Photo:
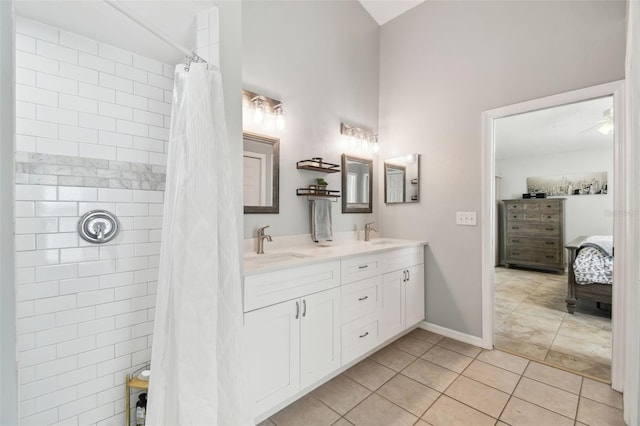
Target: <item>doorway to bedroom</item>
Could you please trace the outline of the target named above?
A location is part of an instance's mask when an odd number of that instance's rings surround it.
[[[496,248],[494,318],[494,347],[525,356],[531,359],[606,381],[611,378],[612,346],[611,316],[612,260],[610,250],[595,250],[588,259],[575,261],[566,247],[575,245],[577,253],[587,237],[605,237],[612,240],[614,232],[614,212],[613,181],[614,173],[613,98],[609,95],[498,118],[493,121],[495,173],[496,177],[494,234]],[[580,264],[584,270],[573,271],[576,264]],[[610,270],[597,270],[608,265]]]

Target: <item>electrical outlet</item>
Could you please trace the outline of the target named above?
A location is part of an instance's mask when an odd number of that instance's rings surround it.
[[[477,226],[476,212],[462,212],[458,211],[457,213],[456,211],[456,225],[471,226]]]

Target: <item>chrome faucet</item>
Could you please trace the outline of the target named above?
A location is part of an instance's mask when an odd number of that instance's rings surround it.
[[[379,233],[380,231],[377,227],[373,227],[374,222],[369,222],[371,223],[366,223],[365,226],[364,231],[365,229],[365,237],[364,241],[370,241],[370,235],[371,231],[377,232]]]
[[[272,237],[269,235],[264,233],[266,228],[270,227],[268,225],[263,227],[258,228],[257,233],[258,245],[257,254],[264,254],[264,241],[265,239],[270,242],[272,242]]]

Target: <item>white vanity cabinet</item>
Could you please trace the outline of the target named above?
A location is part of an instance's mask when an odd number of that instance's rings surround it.
[[[250,388],[253,399],[256,403],[256,413],[262,413],[277,404],[296,394],[300,388],[300,320],[296,316],[300,302],[296,300],[281,303],[246,313],[244,317],[244,328],[249,372]]]
[[[380,317],[380,339],[383,341],[424,320],[425,310],[423,248],[419,246],[406,248],[384,253],[383,260],[383,266],[384,274],[382,280],[382,307]]]
[[[312,384],[340,367],[340,310],[341,300],[339,287],[303,297],[301,301],[300,362],[300,387],[304,388]]]
[[[379,317],[382,304],[382,279],[381,274],[364,280],[346,284],[341,287],[342,305],[342,365],[346,365],[352,361],[376,346],[379,342]]]
[[[397,247],[372,251],[371,246],[360,243],[361,255],[354,255],[352,250],[344,250],[345,254],[337,255],[302,266],[291,265],[280,268],[265,268],[264,272],[252,271],[244,277],[244,308],[245,336],[251,388],[259,421],[310,389],[345,369],[383,343],[413,327],[424,318],[424,292],[423,247],[415,242]]]
[[[256,412],[261,413],[294,395],[307,386],[314,383],[340,367],[340,319],[341,315],[339,279],[339,262],[328,262],[320,264],[245,277],[245,307],[259,307],[244,314],[244,328],[251,386],[256,407]],[[263,307],[258,300],[267,303],[292,296],[296,298]],[[299,295],[305,289],[317,292]]]

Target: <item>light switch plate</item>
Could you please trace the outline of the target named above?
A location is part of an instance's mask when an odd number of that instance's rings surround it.
[[[456,225],[471,226],[477,226],[476,212],[463,212],[459,211],[457,212],[456,213]]]

